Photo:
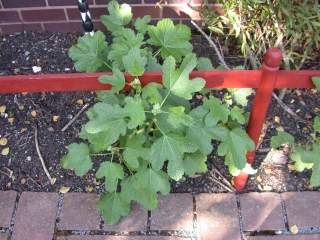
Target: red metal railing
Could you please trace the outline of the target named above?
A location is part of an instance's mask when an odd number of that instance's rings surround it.
[[[191,78],[196,77],[203,77],[206,81],[206,87],[211,88],[256,88],[256,94],[253,103],[247,130],[248,134],[257,145],[261,131],[270,103],[273,89],[290,88],[314,88],[311,77],[316,76],[320,76],[320,71],[288,71],[278,70],[282,59],[282,55],[279,49],[274,48],[268,50],[265,56],[264,61],[260,70],[205,71],[195,71],[191,73]],[[110,86],[98,83],[98,76],[109,74],[111,73],[73,73],[71,74],[57,74],[35,75],[5,76],[0,76],[0,93],[37,92],[42,92],[46,91],[55,92],[80,91],[107,90]],[[151,82],[161,82],[162,78],[161,72],[149,72],[144,74],[140,79],[143,85]],[[239,190],[244,189],[248,176],[242,173],[234,179],[235,187]],[[247,153],[247,160],[252,165],[255,155],[255,151]],[[126,74],[126,79],[129,83],[133,78]]]

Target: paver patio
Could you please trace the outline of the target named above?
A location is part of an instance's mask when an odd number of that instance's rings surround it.
[[[128,217],[123,219],[119,224],[112,226],[104,224],[101,217],[95,208],[96,194],[76,193],[69,193],[62,195],[55,193],[41,193],[29,192],[17,193],[13,191],[0,191],[0,240],[128,240],[179,240],[188,239],[211,240],[301,240],[311,240],[320,239],[320,210],[319,206],[320,192],[294,192],[278,194],[274,193],[249,193],[236,195],[231,193],[194,195],[188,194],[173,194],[159,198],[159,209],[149,213],[136,204],[133,208],[132,214]],[[300,232],[296,235],[291,234],[288,227],[296,224]]]

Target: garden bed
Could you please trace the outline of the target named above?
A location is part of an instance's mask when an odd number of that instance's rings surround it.
[[[70,186],[72,191],[94,191],[99,192],[103,190],[103,185],[94,178],[94,172],[90,172],[85,178],[76,177],[72,172],[63,170],[58,163],[66,151],[65,146],[76,140],[82,124],[87,120],[84,113],[64,132],[60,132],[62,128],[75,116],[86,103],[92,104],[95,100],[95,94],[91,92],[82,93],[62,93],[10,94],[0,95],[0,106],[5,106],[6,110],[0,117],[0,137],[7,137],[10,151],[7,156],[0,156],[0,190],[14,189],[20,191],[57,191],[63,186]],[[73,65],[67,54],[67,50],[76,40],[79,34],[44,33],[24,33],[0,37],[0,75],[25,74],[33,74],[32,66],[41,67],[41,73],[74,72]],[[258,151],[255,164],[258,169],[258,173],[250,177],[246,191],[292,191],[309,190],[309,172],[299,173],[290,171],[290,165],[261,164],[266,156],[271,136],[275,135],[277,128],[282,127],[287,131],[295,136],[297,142],[304,143],[310,133],[311,124],[296,121],[286,114],[280,106],[273,102],[266,123],[267,128],[261,148],[265,151]],[[188,178],[184,182],[174,183],[172,188],[174,192],[222,192],[227,190],[213,180],[216,174],[212,169],[213,167],[219,170],[226,178],[231,179],[224,166],[223,159],[211,154],[208,159],[210,171],[195,178]],[[290,91],[283,101],[303,119],[310,121],[315,115],[319,115],[320,101],[319,94],[312,90]],[[209,47],[203,38],[197,35],[192,38],[195,51],[199,56],[209,57],[217,64],[213,51],[208,51]],[[37,127],[40,150],[51,175],[57,179],[55,185],[50,185],[41,165],[35,146],[34,127]],[[237,66],[242,64],[243,60],[235,55],[238,51],[235,49],[227,54],[226,60],[230,65]],[[319,63],[308,63],[304,68],[313,69],[320,69]],[[197,104],[201,103],[201,96],[197,95],[193,102]]]

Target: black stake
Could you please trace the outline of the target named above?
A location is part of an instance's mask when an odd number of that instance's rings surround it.
[[[89,34],[89,32],[92,36],[94,32],[93,29],[94,28],[93,25],[91,18],[91,16],[89,10],[89,5],[87,1],[88,0],[77,0],[78,6],[80,13],[82,21],[83,29],[84,27],[85,34]]]

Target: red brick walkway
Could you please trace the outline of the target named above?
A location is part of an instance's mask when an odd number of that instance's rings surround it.
[[[134,205],[132,214],[121,221],[118,225],[112,226],[104,224],[100,216],[96,211],[95,206],[98,197],[94,194],[78,193],[69,193],[62,195],[55,193],[40,193],[24,192],[20,194],[12,191],[0,192],[0,240],[119,240],[181,240],[185,239],[218,240],[311,240],[320,239],[320,192],[298,192],[278,194],[274,193],[251,193],[239,195],[231,194],[201,194],[197,195],[185,194],[173,194],[159,199],[159,209],[149,213],[137,205]],[[293,225],[297,226],[299,233],[294,235],[288,229]]]

